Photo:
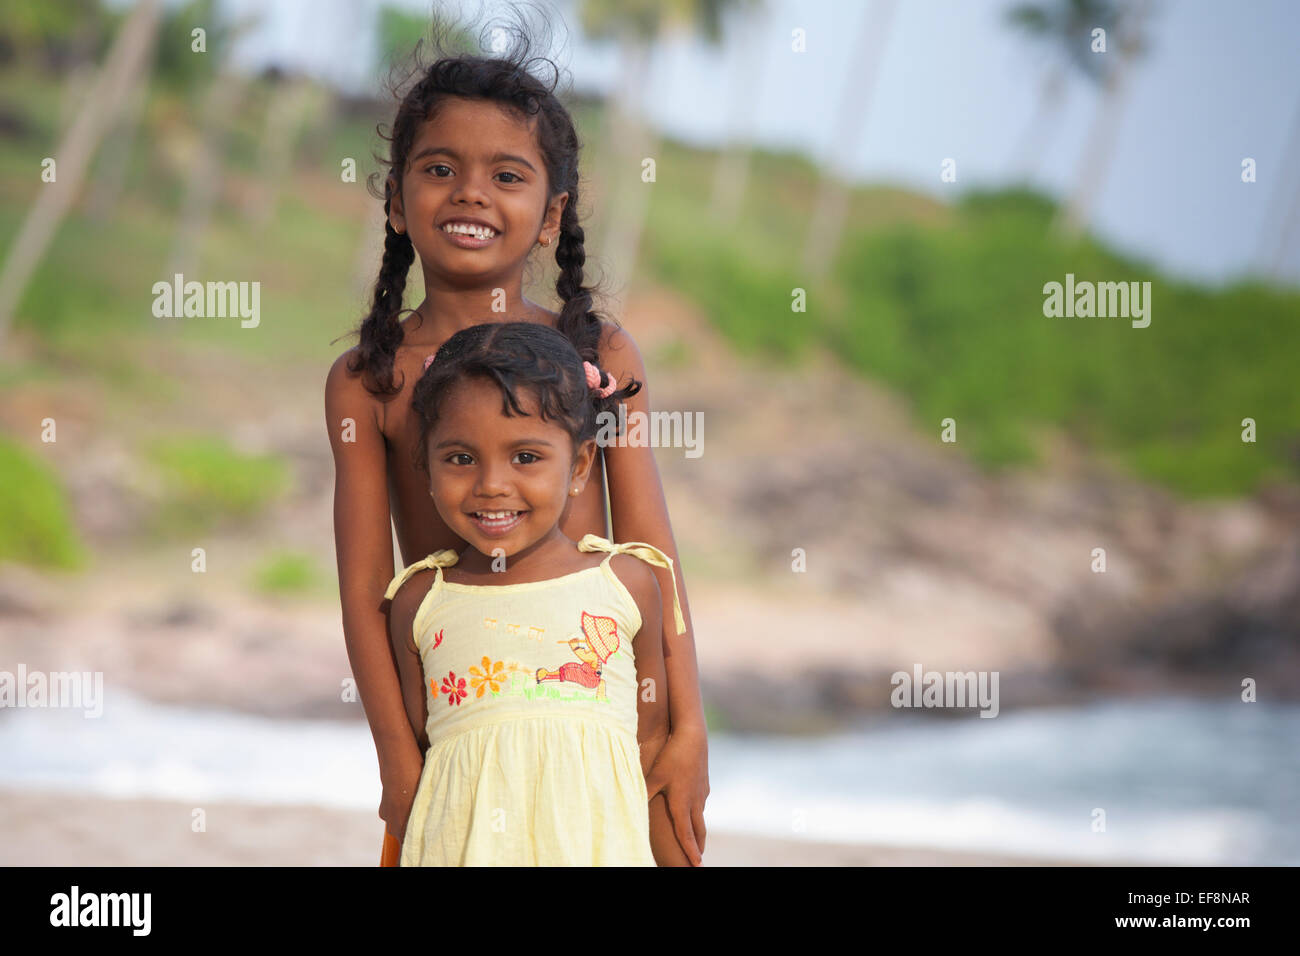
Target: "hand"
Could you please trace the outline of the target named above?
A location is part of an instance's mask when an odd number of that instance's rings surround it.
[[[646,779],[648,800],[663,791],[676,837],[683,851],[694,866],[701,865],[706,836],[703,814],[704,803],[710,791],[707,766],[707,735],[703,732],[682,730],[671,734],[657,756]]]
[[[384,822],[388,831],[400,842],[404,840],[405,830],[424,765],[423,755],[412,739],[412,747],[401,747],[399,752],[388,755],[388,760],[381,765],[382,794],[378,814]]]

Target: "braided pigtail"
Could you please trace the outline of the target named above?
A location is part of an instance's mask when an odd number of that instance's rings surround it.
[[[583,229],[579,222],[576,207],[578,197],[576,183],[570,182],[570,199],[563,208],[556,258],[560,270],[555,289],[564,303],[555,327],[568,338],[582,358],[596,368],[600,380],[591,384],[589,396],[598,421],[604,422],[606,412],[617,422],[618,409],[623,400],[637,394],[643,385],[633,378],[620,388],[599,362],[599,346],[604,322],[593,310],[593,289],[584,285],[585,246]],[[614,389],[603,397],[599,392],[609,390],[612,385]]]
[[[584,361],[599,364],[599,348],[603,324],[598,314],[593,311],[593,289],[584,285],[585,235],[577,214],[578,192],[577,185],[575,181],[569,185],[569,198],[563,209],[555,257],[560,270],[556,283],[556,291],[563,304],[555,327],[570,340]]]
[[[359,329],[359,343],[349,367],[353,372],[366,369],[373,375],[377,393],[392,395],[401,389],[393,381],[394,359],[405,334],[398,320],[409,271],[416,255],[410,237],[393,229],[388,217],[391,205],[392,183],[385,184],[385,239],[383,256],[370,310]]]

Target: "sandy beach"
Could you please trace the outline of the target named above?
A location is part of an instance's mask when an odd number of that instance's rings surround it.
[[[363,812],[290,805],[274,807],[216,803],[203,805],[206,829],[196,833],[192,827],[195,807],[189,803],[137,799],[117,800],[60,793],[0,790],[0,866],[376,866],[383,826],[375,815]],[[969,866],[1080,865],[1064,861],[1034,860],[913,848],[803,842],[711,831],[706,839],[705,866]]]

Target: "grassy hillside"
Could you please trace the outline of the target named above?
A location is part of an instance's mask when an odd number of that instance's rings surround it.
[[[956,419],[958,443],[988,467],[1033,462],[1040,454],[1035,436],[1042,426],[1060,427],[1092,450],[1189,497],[1251,493],[1264,482],[1300,477],[1300,399],[1293,384],[1295,356],[1300,354],[1300,294],[1248,283],[1217,289],[1171,280],[1150,264],[1128,259],[1090,239],[1071,247],[1050,238],[1048,227],[1055,208],[1047,198],[1024,192],[968,193],[949,208],[887,189],[859,189],[853,196],[847,233],[828,281],[815,283],[799,273],[807,206],[815,184],[805,170],[758,162],[739,228],[722,230],[698,212],[708,200],[704,186],[658,190],[642,267],[694,297],[737,346],[785,362],[813,343],[828,347],[854,368],[899,389],[913,405],[917,428],[938,438],[941,419]],[[1152,323],[1141,329],[1120,318],[1051,318],[1043,316],[1045,282],[1064,282],[1068,272],[1078,280],[1151,282]],[[806,289],[807,312],[792,312],[792,289]],[[1243,418],[1256,421],[1257,442],[1242,442]],[[711,156],[694,155],[683,162],[711,164]]]

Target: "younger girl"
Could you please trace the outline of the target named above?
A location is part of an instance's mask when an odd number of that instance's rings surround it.
[[[470,545],[461,553],[443,549],[404,569],[388,586],[391,629],[406,709],[426,758],[401,848],[400,865],[645,865],[687,863],[664,819],[652,842],[644,776],[668,733],[658,582],[643,562],[672,569],[673,560],[646,543],[616,544],[590,533],[575,544],[558,526],[565,505],[586,485],[596,453],[597,418],[641,387],[635,380],[622,389],[577,353],[561,333],[539,323],[487,323],[456,333],[441,347],[414,389],[412,405],[420,423],[416,465],[428,473],[431,498],[442,520]],[[685,629],[674,594],[675,634]]]
[[[383,790],[379,814],[386,824],[385,859],[398,847],[425,762],[402,707],[398,677],[380,605],[386,584],[394,575],[394,531],[404,564],[468,542],[433,508],[426,479],[410,464],[419,426],[410,399],[425,359],[458,330],[487,321],[527,321],[559,329],[581,356],[618,380],[646,381],[644,366],[632,337],[593,311],[593,291],[583,274],[587,254],[579,214],[579,142],[572,119],[553,89],[531,74],[528,32],[524,30],[507,56],[442,56],[412,78],[393,119],[383,196],[386,217],[384,253],[371,307],[359,327],[359,342],[336,360],[325,384],[325,417],[335,465],[334,525],[344,632],[348,655],[376,747]],[[685,580],[658,568],[662,621],[672,621],[669,593],[680,590],[686,632],[665,628],[662,637],[668,687],[658,694],[670,707],[671,730],[646,781],[653,814],[667,814],[682,851],[698,866],[705,843],[703,808],[708,793],[707,740]],[[574,542],[588,534],[652,544],[671,557],[677,553],[653,450],[631,442],[598,450],[589,477],[560,516],[560,529]],[[534,251],[554,256],[560,312],[552,312],[523,297],[523,276]],[[426,297],[404,320],[403,295],[409,271],[418,258]],[[648,389],[628,395],[628,416],[650,414]]]

